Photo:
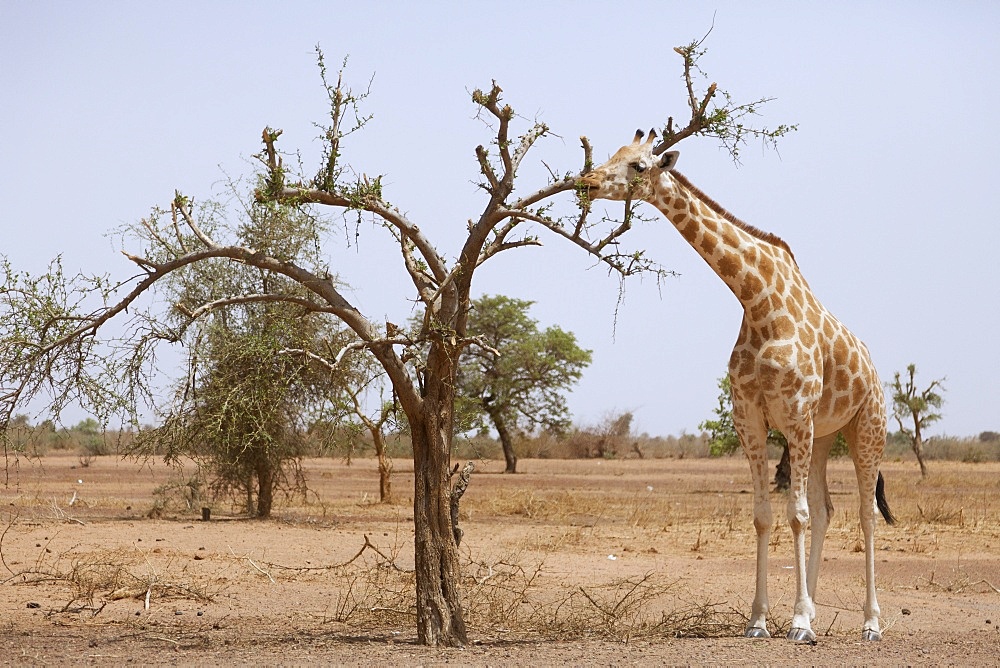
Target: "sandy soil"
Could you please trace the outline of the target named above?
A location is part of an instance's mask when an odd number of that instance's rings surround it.
[[[50,456],[22,464],[0,497],[4,512],[0,556],[8,576],[0,590],[0,664],[221,664],[464,665],[871,664],[996,665],[1000,651],[1000,506],[1000,465],[934,463],[929,481],[921,482],[914,463],[888,463],[883,467],[899,525],[878,527],[878,586],[886,638],[880,643],[860,642],[863,571],[849,461],[831,464],[831,490],[837,510],[827,541],[814,627],[821,636],[815,646],[737,637],[671,638],[662,633],[630,633],[624,619],[593,628],[578,627],[561,640],[541,617],[530,623],[483,604],[488,591],[479,585],[497,572],[534,574],[532,601],[558,601],[582,591],[620,601],[621,583],[647,582],[651,594],[641,610],[621,606],[620,614],[655,616],[675,607],[714,604],[719,611],[747,613],[753,593],[753,544],[748,474],[743,460],[521,461],[519,475],[501,475],[502,462],[481,462],[462,505],[471,645],[460,650],[417,647],[409,610],[394,609],[383,591],[408,587],[407,575],[394,570],[371,548],[352,564],[365,569],[329,568],[352,559],[367,541],[403,571],[413,566],[409,462],[396,462],[394,504],[376,504],[377,484],[373,462],[309,461],[307,473],[314,495],[282,505],[270,521],[245,520],[216,502],[211,522],[200,521],[200,501],[189,512],[178,489],[166,496],[161,488],[183,480],[163,466],[100,458],[84,469],[72,456]],[[772,543],[769,584],[776,626],[787,625],[792,603],[791,546],[787,527],[781,521]],[[161,520],[146,517],[158,499],[173,499]],[[782,516],[783,499],[775,494],[776,516]]]

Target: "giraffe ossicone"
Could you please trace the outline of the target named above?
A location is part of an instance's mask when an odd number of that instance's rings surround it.
[[[845,435],[854,464],[860,492],[859,518],[864,537],[866,589],[862,635],[864,640],[881,640],[874,568],[874,528],[877,509],[890,524],[894,522],[885,499],[879,467],[886,439],[886,413],[882,385],[865,345],[820,303],[808,286],[787,243],[744,222],[729,213],[674,169],[679,156],[677,151],[663,151],[655,146],[655,130],[646,135],[639,129],[631,143],[622,147],[604,164],[583,175],[580,184],[590,199],[642,200],[656,207],[727,285],[743,306],[744,318],[729,363],[733,405],[732,418],[751,469],[754,492],[753,520],[757,536],[756,591],[745,636],[768,637],[767,561],[773,520],[769,495],[766,443],[769,428],[779,429],[788,439],[791,468],[791,482],[787,512],[793,539],[796,592],[789,640],[814,643],[815,595],[824,541],[832,508],[826,473],[828,456],[838,433]],[[804,535],[811,522],[808,558]]]

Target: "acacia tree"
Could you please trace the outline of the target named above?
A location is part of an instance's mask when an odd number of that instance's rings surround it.
[[[579,347],[573,334],[555,326],[540,331],[536,320],[529,317],[527,312],[533,302],[501,296],[486,296],[474,300],[469,317],[469,331],[488,345],[470,347],[461,355],[458,376],[459,394],[469,400],[479,414],[476,419],[488,418],[499,437],[506,461],[505,473],[515,473],[517,460],[514,451],[514,431],[531,431],[539,427],[558,433],[564,432],[570,425],[570,416],[564,393],[581,378],[583,369],[591,362],[591,351]]]
[[[159,340],[179,340],[178,326],[164,326],[140,298],[172,273],[202,262],[235,263],[287,278],[306,289],[306,295],[245,294],[186,307],[193,317],[224,307],[234,298],[242,303],[284,301],[310,312],[331,314],[358,337],[327,360],[333,366],[355,351],[372,355],[382,367],[410,427],[414,462],[414,524],[417,637],[422,644],[463,645],[467,640],[461,597],[457,518],[458,503],[467,478],[452,487],[451,446],[455,399],[455,378],[461,353],[479,342],[468,330],[472,280],[478,268],[505,252],[541,244],[538,233],[544,230],[584,250],[622,278],[644,273],[665,273],[641,251],[623,248],[623,238],[635,220],[633,203],[627,203],[623,220],[591,220],[584,190],[579,190],[580,212],[558,217],[553,208],[557,194],[576,191],[579,177],[592,168],[591,147],[584,137],[582,166],[533,189],[514,190],[518,169],[536,142],[551,133],[545,124],[536,122],[519,134],[512,125],[521,122],[495,82],[486,90],[474,90],[472,100],[490,127],[491,141],[474,149],[486,203],[480,213],[456,228],[467,231],[456,258],[448,262],[414,221],[386,199],[381,177],[355,173],[343,160],[344,140],[368,119],[357,111],[361,100],[338,80],[331,85],[320,57],[321,74],[330,102],[329,122],[322,130],[323,161],[313,176],[290,174],[276,145],[282,131],[266,128],[263,133],[262,171],[255,197],[260,204],[297,206],[311,213],[317,208],[367,215],[395,241],[422,315],[422,328],[413,336],[363,314],[346,297],[325,266],[238,243],[222,224],[212,227],[213,211],[195,207],[190,199],[177,193],[168,211],[158,212],[131,228],[131,242],[140,246],[125,256],[141,270],[137,277],[117,283],[104,276],[67,278],[57,262],[41,277],[14,272],[5,261],[0,324],[0,433],[4,433],[14,410],[36,395],[47,393],[55,410],[74,399],[98,410],[103,417],[134,410],[139,397],[149,398],[148,363]],[[681,130],[669,118],[664,133],[670,143],[694,134],[718,138],[731,152],[754,136],[770,142],[789,128],[757,130],[747,120],[765,100],[739,105],[711,84],[703,96],[695,93],[700,41],[678,49],[683,59],[691,121]],[[127,320],[123,337],[109,342],[95,336],[107,322],[119,316]]]
[[[906,369],[907,377],[903,380],[899,371],[895,372],[893,381],[887,383],[891,398],[894,417],[899,425],[900,431],[908,440],[917,458],[922,477],[927,477],[927,468],[923,456],[923,433],[928,427],[942,418],[941,408],[944,402],[942,393],[944,379],[933,380],[924,390],[918,390],[915,382],[916,364],[909,364]]]
[[[242,499],[247,513],[269,518],[278,489],[305,493],[306,488],[300,465],[305,434],[314,423],[337,424],[348,410],[351,387],[361,381],[357,364],[345,363],[333,371],[321,363],[315,351],[338,350],[354,338],[333,319],[308,311],[285,297],[307,298],[308,293],[296,282],[246,264],[200,262],[169,275],[165,280],[169,301],[177,305],[168,321],[177,327],[188,352],[187,374],[179,383],[172,403],[164,408],[161,427],[141,432],[132,450],[136,455],[164,451],[167,462],[179,464],[184,457],[193,457],[216,495],[229,494]],[[242,211],[234,235],[239,242],[270,254],[316,260],[315,223],[293,206],[252,204]],[[188,305],[214,305],[201,317]],[[256,295],[262,299],[243,300],[238,295]],[[188,321],[198,321],[198,327],[185,327]]]

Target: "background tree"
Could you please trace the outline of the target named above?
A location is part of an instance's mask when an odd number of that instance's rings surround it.
[[[132,451],[141,453],[164,452],[166,462],[179,465],[186,457],[194,458],[215,496],[231,495],[241,500],[246,513],[269,518],[277,490],[305,493],[306,485],[300,466],[306,434],[313,423],[338,424],[349,408],[351,385],[360,382],[359,370],[347,363],[331,370],[315,351],[338,350],[354,339],[333,320],[304,308],[287,297],[306,300],[308,292],[294,280],[245,264],[202,262],[167,276],[165,287],[176,307],[170,319],[179,330],[188,352],[187,374],[177,387],[173,404],[164,407],[161,427],[143,432]],[[244,210],[235,235],[240,243],[276,257],[307,258],[316,252],[315,223],[299,209],[284,205],[251,204]],[[204,315],[193,313],[190,304],[201,305]],[[184,327],[191,320],[197,320],[198,327]]]
[[[922,477],[927,477],[927,468],[923,456],[923,434],[926,429],[942,417],[941,408],[944,402],[942,393],[944,379],[933,380],[923,391],[917,389],[915,381],[916,368],[914,363],[906,367],[906,379],[901,378],[901,373],[897,371],[892,382],[887,384],[890,394],[894,416],[902,433],[909,442],[917,458]]]
[[[97,412],[104,422],[116,415],[136,416],[138,399],[150,397],[150,364],[159,341],[179,341],[185,329],[210,312],[237,303],[282,302],[339,319],[357,337],[325,361],[335,366],[354,352],[367,352],[381,365],[409,425],[414,459],[414,529],[417,638],[422,644],[461,645],[468,641],[463,614],[459,557],[458,505],[464,485],[452,484],[451,449],[459,359],[465,348],[482,343],[468,331],[472,283],[477,269],[507,251],[540,244],[539,232],[552,234],[582,249],[623,279],[638,274],[667,274],[641,250],[625,248],[623,239],[635,220],[634,204],[626,204],[623,220],[591,220],[584,191],[578,192],[579,211],[558,215],[555,196],[576,191],[579,178],[593,166],[590,143],[584,138],[582,168],[555,175],[535,190],[514,187],[518,170],[535,143],[551,133],[545,123],[533,123],[518,135],[515,126],[523,121],[503,99],[499,85],[472,92],[472,100],[490,131],[489,148],[479,145],[474,152],[486,201],[481,213],[446,228],[466,230],[458,251],[449,262],[412,219],[386,199],[381,176],[362,174],[343,162],[345,139],[370,119],[358,111],[364,95],[354,95],[339,79],[331,84],[321,54],[320,73],[331,105],[327,124],[321,126],[322,160],[314,174],[290,174],[276,145],[282,131],[264,128],[261,175],[254,197],[262,205],[299,207],[316,224],[314,238],[322,244],[320,209],[371,221],[395,242],[414,293],[408,295],[422,315],[422,327],[415,337],[360,312],[334,282],[321,254],[301,258],[244,244],[218,207],[195,207],[190,199],[176,193],[169,211],[158,211],[126,231],[127,258],[139,268],[138,276],[120,283],[105,276],[66,276],[57,260],[41,277],[14,272],[4,258],[0,321],[0,437],[5,438],[9,421],[19,406],[43,393],[56,411],[74,401]],[[142,296],[169,275],[201,263],[252,267],[304,287],[306,293],[244,294],[183,305],[189,320],[166,327]],[[700,41],[681,48],[690,113],[688,125],[678,130],[669,118],[665,130],[668,145],[693,134],[717,138],[732,152],[750,137],[775,139],[789,128],[757,131],[747,120],[766,99],[738,106],[712,83],[703,96],[695,94]],[[96,337],[106,323],[119,316],[125,320],[122,336],[112,341]],[[381,263],[373,263],[369,280],[380,281]]]
[[[706,420],[699,424],[699,428],[709,433],[710,456],[729,455],[735,453],[741,446],[732,418],[732,395],[729,375],[727,374],[718,380],[720,391],[717,407],[713,411],[717,417],[713,420]],[[776,467],[774,480],[775,490],[787,490],[790,485],[790,460],[787,440],[781,431],[769,428],[767,439],[769,444],[782,448],[782,455]],[[836,440],[831,450],[830,456],[839,457],[848,453],[848,445],[842,433],[838,433]]]
[[[564,433],[572,423],[564,394],[579,380],[585,367],[591,362],[591,351],[580,348],[573,333],[554,326],[539,330],[537,321],[529,317],[528,312],[533,302],[501,296],[486,296],[474,300],[469,316],[468,331],[486,345],[470,347],[462,354],[458,371],[458,390],[460,395],[470,400],[474,420],[487,419],[499,436],[506,462],[505,473],[515,473],[517,460],[514,450],[514,440],[518,432],[530,432],[540,427],[555,433]]]

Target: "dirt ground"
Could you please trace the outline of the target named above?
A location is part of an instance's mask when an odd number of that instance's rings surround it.
[[[753,594],[754,551],[749,474],[744,460],[522,460],[517,475],[502,475],[502,462],[480,462],[462,506],[469,646],[459,650],[418,647],[405,591],[412,586],[412,463],[397,460],[393,481],[396,503],[377,504],[377,480],[373,461],[310,460],[306,464],[310,497],[284,502],[270,521],[242,520],[224,504],[212,504],[212,520],[201,522],[201,500],[187,507],[183,477],[158,463],[139,464],[102,457],[83,468],[76,456],[49,456],[11,469],[8,488],[0,492],[2,572],[8,574],[0,589],[0,665],[140,664],[541,665],[767,664],[996,665],[1000,654],[1000,503],[1000,465],[933,462],[929,479],[921,481],[915,463],[890,461],[883,466],[890,503],[900,522],[877,528],[877,580],[885,634],[881,644],[860,641],[864,584],[851,462],[831,463],[831,491],[836,510],[825,548],[817,602],[817,645],[797,645],[780,638],[748,641],[737,634]],[[772,542],[769,584],[776,636],[788,625],[793,594],[791,543],[781,495],[774,494],[775,517],[781,517]],[[737,624],[705,637],[676,637],[656,619],[675,610],[712,610],[703,624]],[[163,507],[159,520],[147,517],[153,507]]]

